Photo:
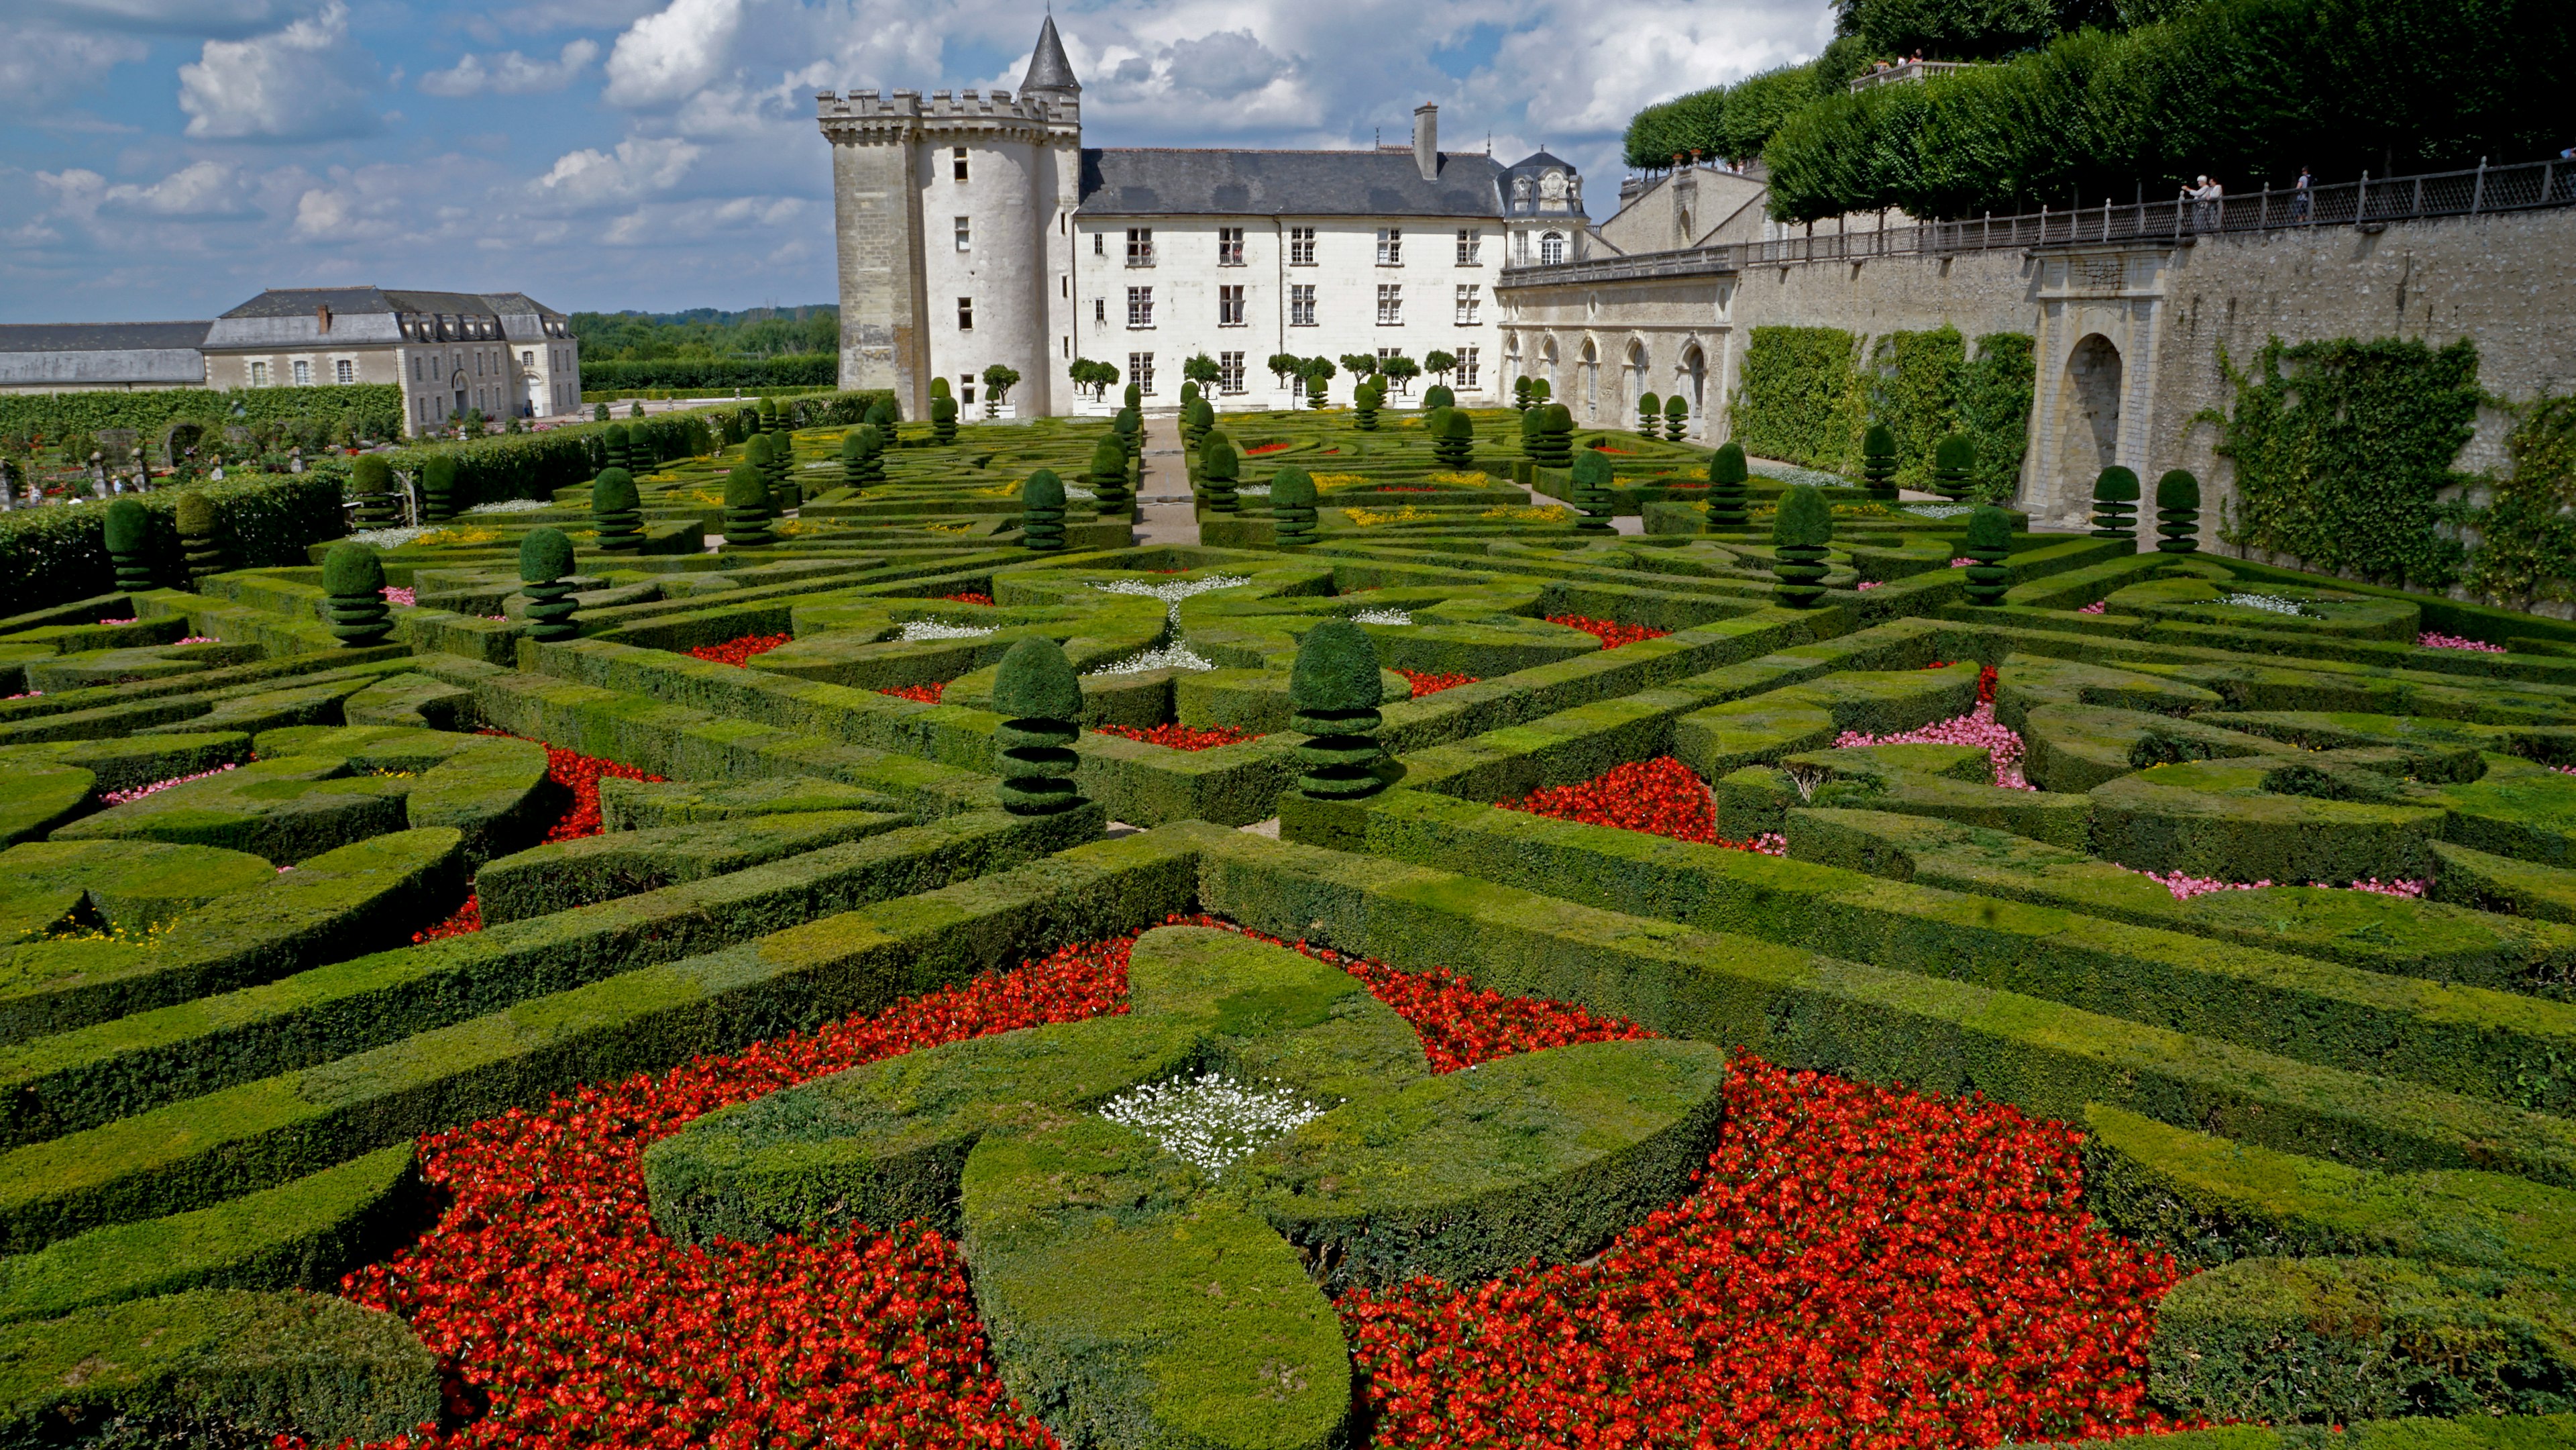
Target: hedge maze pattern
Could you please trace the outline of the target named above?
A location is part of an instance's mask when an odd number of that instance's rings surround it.
[[[2179,1258],[2143,1368],[2152,1401],[2205,1446],[2305,1445],[2330,1422],[2356,1447],[2566,1444],[2576,1376],[2576,630],[2562,624],[1881,497],[1754,476],[1746,492],[1698,449],[1612,434],[1559,470],[1546,408],[1515,413],[1227,418],[1197,546],[1131,545],[1136,450],[1098,423],[816,427],[559,490],[552,504],[467,515],[379,554],[391,633],[351,646],[321,558],[92,597],[0,622],[0,1102],[0,1443],[114,1434],[378,1439],[470,1414],[402,1321],[326,1292],[407,1242],[437,1210],[415,1140],[578,1089],[830,1024],[1084,943],[1134,935],[1122,1011],[881,1058],[710,1112],[641,1155],[653,1223],[682,1244],[917,1222],[960,1244],[1000,1383],[1066,1445],[1340,1445],[1355,1433],[1352,1363],[1332,1294],[1582,1259],[1690,1188],[1722,1130],[1730,1048],[1784,1067],[1996,1099],[2082,1130],[2085,1208],[2116,1233]],[[1346,973],[1260,937],[1324,947],[1639,1024],[1653,1038],[1562,1046],[1439,1074],[1408,1024]],[[1279,1122],[1211,1158],[1099,1108],[1145,1088],[1281,1103]],[[1051,736],[1002,662],[1057,653],[1079,681],[1070,809],[1001,782]],[[1781,603],[1783,547],[1814,606]],[[1969,546],[2002,600],[1971,604]]]

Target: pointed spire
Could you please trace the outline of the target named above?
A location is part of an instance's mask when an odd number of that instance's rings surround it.
[[[1060,40],[1051,12],[1045,19],[1034,49],[1032,59],[1020,87],[1022,92],[1049,91],[1078,94],[1081,88]]]

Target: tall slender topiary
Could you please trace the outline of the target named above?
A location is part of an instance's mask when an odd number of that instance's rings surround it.
[[[1655,439],[1658,435],[1661,413],[1661,399],[1656,393],[1644,392],[1638,399],[1638,418],[1637,427],[1640,435],[1648,439]]]
[[[1182,406],[1180,417],[1184,446],[1193,449],[1216,427],[1216,414],[1212,404],[1203,396],[1190,398]]]
[[[1576,528],[1581,533],[1607,533],[1613,530],[1612,518],[1615,508],[1612,487],[1614,475],[1610,457],[1599,450],[1587,447],[1576,451],[1572,464],[1572,502],[1580,514]]]
[[[1383,393],[1374,382],[1363,380],[1353,390],[1354,424],[1360,431],[1376,431],[1378,427],[1378,414],[1383,402]]]
[[[766,473],[771,486],[774,509],[781,513],[801,506],[801,485],[793,471],[792,434],[785,428],[785,421],[776,411],[763,418],[769,449]]]
[[[2114,464],[2100,471],[2093,489],[2094,510],[2092,538],[2136,541],[2136,504],[2141,492],[2140,482],[2133,470]]]
[[[422,497],[422,511],[425,522],[444,522],[453,518],[457,510],[455,482],[457,471],[455,457],[444,452],[434,453],[422,463],[417,475]]]
[[[1533,405],[1532,379],[1526,375],[1515,379],[1512,391],[1512,406],[1517,412],[1527,413]]]
[[[1327,405],[1329,393],[1329,378],[1318,371],[1307,376],[1306,383],[1308,404],[1312,410],[1321,410]]]
[[[1030,474],[1021,487],[1021,523],[1024,548],[1036,551],[1059,551],[1065,544],[1066,491],[1060,479],[1053,471],[1041,468]]]
[[[1086,478],[1087,485],[1096,497],[1102,518],[1129,518],[1132,511],[1132,501],[1128,483],[1128,457],[1122,441],[1113,435],[1102,437],[1095,446]]]
[[[1240,511],[1236,488],[1239,477],[1239,456],[1229,436],[1221,430],[1212,430],[1202,442],[1199,457],[1199,477],[1209,511],[1230,514]]]
[[[623,468],[602,469],[592,483],[591,508],[599,549],[613,553],[641,552],[645,538],[639,492],[631,474]]]
[[[1308,797],[1333,800],[1364,798],[1383,790],[1383,747],[1375,737],[1383,719],[1377,706],[1384,696],[1377,650],[1365,631],[1350,620],[1335,618],[1316,623],[1300,642],[1290,678],[1291,729],[1312,737],[1296,749],[1303,772],[1297,784]]]
[[[839,451],[842,468],[843,486],[854,490],[864,487],[868,481],[867,429],[860,427],[851,429],[843,435]]]
[[[997,767],[1002,779],[995,790],[1005,810],[1015,815],[1038,816],[1060,813],[1083,803],[1074,780],[1078,757],[1071,747],[1078,737],[1083,700],[1079,680],[1060,644],[1048,638],[1027,638],[1013,645],[998,667],[991,698],[993,709],[1004,718],[994,731]]]
[[[602,432],[605,459],[602,468],[615,468],[632,473],[633,465],[630,455],[630,434],[627,425],[620,423],[611,423]]]
[[[2176,554],[2197,552],[2200,486],[2196,476],[2187,470],[2173,469],[2158,479],[2157,492],[2159,551]]]
[[[1953,433],[1942,437],[1935,446],[1931,483],[1933,489],[1954,503],[1964,501],[1973,488],[1976,453],[1974,440],[1965,434]]]
[[[351,467],[350,491],[357,503],[356,521],[364,528],[394,527],[400,523],[401,511],[392,491],[393,485],[390,467],[380,454],[364,454],[354,461]]]
[[[530,622],[529,637],[541,643],[560,642],[578,637],[579,629],[571,620],[577,608],[574,586],[566,577],[573,573],[574,550],[567,536],[555,527],[540,527],[524,537],[519,554],[520,591],[530,599],[525,613]]]
[[[175,520],[184,553],[191,587],[199,587],[205,579],[228,568],[217,515],[211,501],[202,493],[190,490],[181,493],[175,503]]]
[[[343,647],[361,647],[381,642],[391,631],[390,611],[384,598],[385,578],[377,552],[362,544],[345,541],[334,546],[325,557],[323,573],[325,596],[322,608],[327,625]]]
[[[932,399],[931,406],[931,419],[934,440],[940,444],[954,444],[958,433],[958,406],[952,398],[943,395]]]
[[[1993,606],[2002,604],[2012,576],[2006,565],[2012,528],[2011,515],[1999,507],[1979,506],[1969,518],[1963,554],[1976,562],[1966,567],[1965,595],[1970,605]]]
[[[863,424],[853,430],[849,437],[857,441],[859,452],[856,479],[859,486],[872,486],[885,480],[884,452],[891,436],[889,430],[874,424]]]
[[[112,563],[116,589],[129,592],[147,591],[155,587],[149,554],[150,518],[140,500],[130,495],[117,496],[109,505],[104,522],[104,542]]]
[[[1557,469],[1571,468],[1573,422],[1569,408],[1561,404],[1549,404],[1538,411],[1542,419],[1541,429],[1537,442],[1538,450],[1534,460],[1542,467]]]
[[[736,465],[728,475],[725,490],[724,542],[728,548],[750,548],[768,545],[775,539],[769,527],[772,515],[768,485],[755,466],[747,462]]]
[[[1721,445],[1711,457],[1706,474],[1709,485],[1708,527],[1711,532],[1741,530],[1750,528],[1747,483],[1749,475],[1745,452],[1740,445],[1730,441]]]
[[[1132,381],[1124,387],[1122,394],[1122,404],[1124,408],[1141,411],[1141,384]]]
[[[1435,457],[1443,464],[1454,469],[1464,469],[1472,464],[1474,442],[1473,421],[1465,411],[1451,406],[1442,406],[1427,419],[1426,430],[1432,435]]]
[[[1273,474],[1270,501],[1276,547],[1300,549],[1317,541],[1317,491],[1310,475],[1302,469],[1283,467]]]
[[[1519,424],[1520,446],[1523,456],[1535,461],[1539,455],[1540,439],[1545,423],[1544,410],[1534,407],[1521,409]]]
[[[1824,561],[1833,532],[1831,509],[1817,488],[1802,484],[1789,487],[1781,501],[1773,524],[1775,599],[1786,607],[1802,609],[1815,606],[1822,592],[1821,582],[1827,571]]]
[[[743,464],[751,469],[761,481],[768,498],[768,509],[773,517],[781,510],[771,463],[772,442],[766,433],[754,432],[747,437],[743,445]]]
[[[1141,457],[1142,428],[1141,411],[1130,404],[1113,417],[1112,432],[1119,438],[1127,453],[1131,466]]]
[[[1898,466],[1897,447],[1893,431],[1885,423],[1873,422],[1865,432],[1861,451],[1864,484],[1872,498],[1881,501],[1894,501],[1898,496],[1896,477]]]
[[[1679,442],[1684,437],[1690,412],[1689,402],[1679,393],[1667,397],[1663,408],[1664,438],[1670,442]]]

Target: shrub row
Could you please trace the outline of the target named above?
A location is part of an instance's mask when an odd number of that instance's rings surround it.
[[[0,512],[0,612],[13,613],[102,594],[116,585],[115,573],[105,545],[106,507],[92,502]],[[310,544],[340,537],[345,533],[338,475],[320,472],[253,476],[193,486],[213,506],[220,535],[234,567],[303,563]],[[174,585],[188,577],[174,513],[181,490],[163,489],[139,495],[149,519],[145,555],[154,578]]]

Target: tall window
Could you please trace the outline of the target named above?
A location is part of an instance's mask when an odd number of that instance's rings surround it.
[[[1476,229],[1459,229],[1456,233],[1456,264],[1461,266],[1478,265],[1480,261],[1481,232]]]
[[[1400,284],[1379,284],[1377,288],[1377,321],[1379,325],[1400,325],[1402,321],[1402,301]]]
[[[971,331],[973,327],[973,303],[971,297],[959,297],[957,301],[957,326],[960,331]]]
[[[534,354],[532,349],[521,351],[521,362],[523,366],[533,368],[534,364]],[[343,368],[347,368],[350,364],[342,363]],[[344,377],[343,381],[349,380]]]
[[[1153,233],[1150,228],[1129,228],[1126,232],[1126,265],[1133,267],[1152,266],[1154,262]]]
[[[1223,327],[1237,327],[1246,325],[1245,287],[1241,285],[1221,285],[1218,289],[1219,315],[1219,325]]]
[[[1476,285],[1460,285],[1455,288],[1456,324],[1461,325],[1474,325],[1479,322],[1480,302],[1479,296],[1480,288]]]
[[[1290,265],[1316,265],[1316,229],[1312,227],[1291,227],[1289,231]]]
[[[251,386],[262,387],[270,385],[271,379],[271,366],[269,362],[255,360],[250,363]]]
[[[1299,284],[1290,286],[1289,311],[1290,326],[1316,326],[1315,286],[1311,284]]]
[[[419,381],[423,379],[422,362],[421,357],[416,354],[411,357],[411,373],[413,381]]]
[[[1152,396],[1156,392],[1154,376],[1154,354],[1150,352],[1131,352],[1129,356],[1128,371],[1129,380],[1137,386],[1141,395]]]
[[[952,148],[952,157],[953,179],[960,183],[969,179],[967,147],[959,146]]]
[[[961,252],[971,251],[971,222],[969,217],[960,215],[954,218],[953,226],[955,250]]]
[[[1245,391],[1245,354],[1241,351],[1224,351],[1218,355],[1220,393],[1228,395],[1240,394]]]
[[[1243,266],[1244,228],[1235,227],[1221,227],[1218,232],[1218,265],[1223,266]]]
[[[292,363],[293,380],[295,385],[300,386],[310,385],[311,380],[310,363],[303,359],[297,359]]]
[[[1458,347],[1455,355],[1459,359],[1456,371],[1457,386],[1461,388],[1473,388],[1478,386],[1480,367],[1480,347],[1471,345]]]
[[[1095,324],[1104,325],[1106,321],[1105,308],[1105,298],[1094,298]]]
[[[1377,231],[1376,256],[1377,266],[1401,266],[1401,247],[1402,241],[1400,228],[1382,228]]]
[[[1153,326],[1153,308],[1152,289],[1148,287],[1128,287],[1127,292],[1127,325],[1132,328],[1144,328]]]
[[[1095,256],[1105,256],[1105,232],[1093,232],[1092,236]]]
[[[971,373],[959,374],[959,401],[962,406],[970,406],[976,401],[975,396],[976,376]]]
[[[1566,259],[1566,242],[1563,234],[1551,231],[1543,235],[1540,240],[1540,265],[1561,265]]]

